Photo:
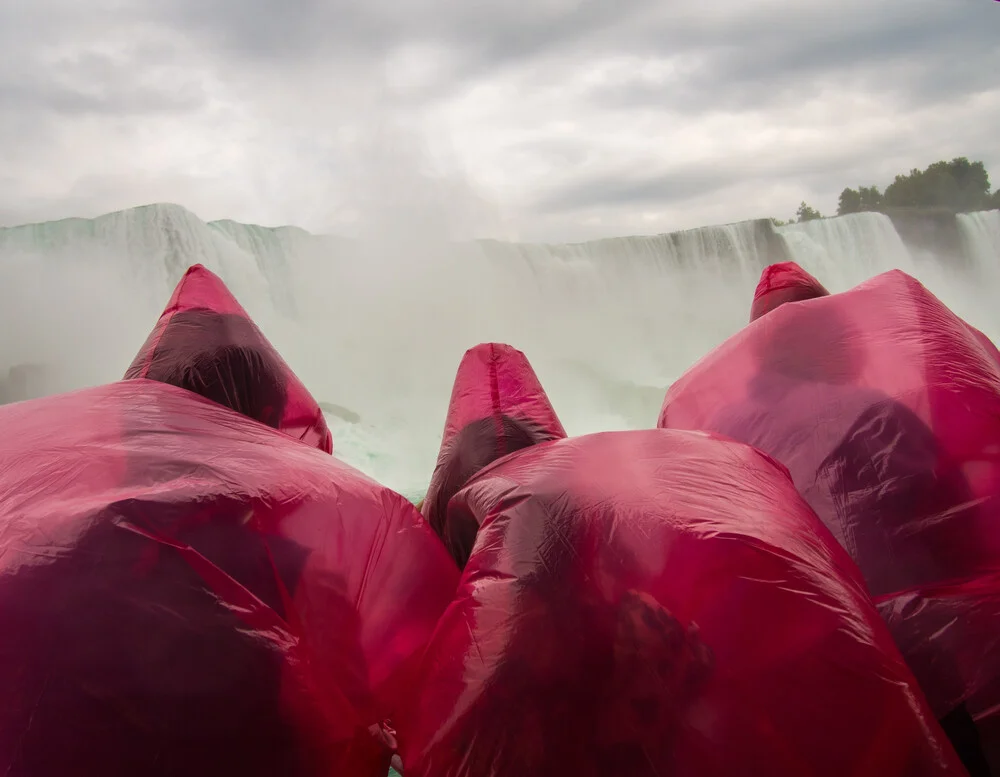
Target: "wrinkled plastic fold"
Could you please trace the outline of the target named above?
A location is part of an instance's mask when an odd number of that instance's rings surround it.
[[[202,265],[192,265],[180,280],[160,318],[126,373],[125,379],[142,378],[160,381],[190,390],[325,452],[332,453],[333,440],[320,406],[220,279]]]
[[[441,447],[422,510],[429,523],[439,534],[459,564],[464,564],[472,547],[478,526],[471,516],[448,513],[448,501],[477,472],[494,461],[515,451],[537,444],[566,437],[566,432],[524,352],[502,343],[484,343],[468,350],[459,365],[453,387]]]
[[[455,590],[459,572],[436,536],[409,502],[335,459],[202,397],[165,383],[138,379],[0,407],[0,685],[0,772],[11,777],[179,777],[274,777],[385,777],[389,756],[377,726],[394,715],[412,692],[417,660]]]
[[[629,777],[659,774],[681,777],[730,777],[737,774],[785,777],[922,777],[964,774],[870,599],[856,567],[796,491],[783,467],[751,447],[699,433],[650,430],[605,433],[563,440],[521,451],[486,468],[453,498],[450,510],[466,510],[477,516],[482,526],[453,602],[442,618],[424,658],[416,707],[403,718],[401,746],[406,777]]]
[[[970,699],[976,707],[1000,705],[1000,580],[1000,368],[983,335],[965,323],[915,279],[898,270],[880,275],[846,292],[775,309],[710,352],[667,391],[659,419],[659,427],[708,430],[753,445],[787,466],[799,491],[855,561],[938,717]]]

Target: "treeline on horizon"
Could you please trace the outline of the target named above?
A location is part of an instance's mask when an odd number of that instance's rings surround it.
[[[836,216],[864,212],[884,212],[903,209],[924,209],[960,213],[996,209],[1000,209],[1000,188],[992,192],[988,173],[982,161],[971,162],[964,156],[949,161],[938,161],[921,170],[914,168],[907,174],[898,174],[882,193],[877,185],[860,186],[856,189],[846,188],[840,193]],[[796,212],[796,218],[786,221],[771,219],[777,225],[826,218],[803,200]]]

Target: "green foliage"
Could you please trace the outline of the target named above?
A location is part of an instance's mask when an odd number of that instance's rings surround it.
[[[840,195],[838,203],[837,215],[843,215],[861,212],[861,196],[859,191],[849,188],[845,188]]]
[[[883,204],[883,196],[876,184],[868,187],[862,186],[857,190],[845,188],[841,194],[839,199],[837,215],[847,215],[845,214],[880,210]]]
[[[982,162],[971,162],[963,156],[948,162],[935,162],[922,171],[914,169],[907,175],[897,175],[893,183],[885,190],[885,205],[892,207],[945,207],[958,212],[964,212],[982,209],[991,200],[989,176]]]
[[[949,162],[938,161],[921,170],[914,168],[909,173],[897,175],[892,183],[881,193],[876,185],[856,189],[845,188],[840,195],[837,215],[869,211],[880,211],[890,208],[932,208],[949,210],[953,212],[965,212],[1000,207],[1000,190],[991,195],[989,176],[982,161],[971,162],[965,157],[957,157]]]
[[[796,212],[797,220],[799,222],[803,222],[822,218],[822,215],[816,210],[803,201],[800,205]]]
[[[958,213],[995,209],[1000,209],[1000,188],[991,193],[989,175],[982,161],[970,161],[967,157],[957,157],[949,161],[932,162],[925,170],[914,168],[909,173],[896,175],[894,181],[882,192],[877,185],[860,186],[856,189],[846,188],[840,193],[836,215],[866,212],[886,212],[890,210],[913,209]],[[772,218],[773,225],[778,226],[823,218],[819,212],[803,201],[796,212],[796,217],[788,221]]]
[[[868,187],[860,187],[859,192],[861,199],[861,208],[865,211],[879,210],[882,206],[884,197],[877,186],[873,185]]]

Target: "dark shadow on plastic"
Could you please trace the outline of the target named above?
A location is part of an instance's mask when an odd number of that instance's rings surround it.
[[[272,352],[261,344],[261,337],[252,321],[237,314],[221,314],[208,309],[195,309],[176,313],[167,320],[159,338],[152,337],[152,346],[138,355],[124,379],[143,377],[176,386],[193,392],[273,428],[279,427],[287,400],[284,371]]]
[[[249,629],[179,555],[117,525],[122,513],[150,509],[134,502],[126,508],[114,505],[94,517],[94,524],[71,550],[45,562],[23,565],[0,585],[0,669],[5,696],[0,733],[0,767],[7,777],[48,777],[55,774],[83,777],[219,777],[222,773],[255,777],[317,775],[320,755],[301,740],[281,706],[282,655],[277,648]],[[285,577],[294,581],[301,554],[284,554]],[[227,538],[236,542],[226,550],[231,567],[239,566],[240,535]]]
[[[818,403],[831,402],[852,413],[860,409],[860,414],[816,471],[816,482],[822,482],[830,495],[835,513],[842,525],[830,526],[859,566],[873,597],[962,576],[949,562],[958,557],[942,540],[930,539],[934,529],[924,531],[920,543],[907,538],[931,516],[946,513],[956,505],[974,505],[971,489],[959,469],[948,462],[932,430],[907,406],[872,388],[852,388],[863,368],[860,350],[851,346],[857,336],[834,310],[825,311],[829,320],[817,326],[818,307],[808,311],[809,324],[797,324],[798,315],[790,315],[770,329],[759,347],[760,372],[749,384],[750,398],[780,415],[783,403],[793,390],[804,387],[818,396]],[[945,638],[927,656],[919,658],[910,650],[903,651],[918,678],[934,677],[937,686],[950,688],[950,698],[964,699],[964,682]],[[963,705],[940,719],[950,737],[956,731],[955,746],[966,765],[976,776],[979,763],[986,763],[977,739],[971,739],[946,721],[963,720]],[[751,445],[762,445],[754,433],[721,425],[719,430]],[[852,526],[846,516],[862,517],[866,525]]]
[[[465,511],[449,510],[449,501],[473,477],[487,466],[509,454],[549,440],[552,436],[544,434],[538,425],[530,421],[504,415],[499,418],[491,416],[468,424],[448,442],[441,454],[441,459],[447,463],[441,468],[440,486],[427,513],[432,527],[440,536],[460,568],[464,568],[472,551],[479,525],[475,517]]]
[[[516,630],[504,647],[501,664],[494,670],[488,689],[463,716],[454,741],[466,774],[504,774],[537,777],[553,774],[598,775],[602,777],[634,777],[654,774],[655,767],[670,763],[670,754],[688,710],[712,675],[713,659],[710,649],[699,639],[696,628],[687,629],[650,595],[627,585],[636,563],[624,547],[593,548],[593,527],[586,522],[576,523],[572,509],[553,521],[524,512],[523,506],[511,520],[537,520],[546,527],[538,549],[547,561],[516,581]],[[612,590],[599,595],[590,576],[594,570],[576,553],[545,553],[541,548],[568,546],[600,554],[602,573]]]

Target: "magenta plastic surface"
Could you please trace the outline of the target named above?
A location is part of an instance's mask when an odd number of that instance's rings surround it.
[[[793,302],[829,295],[827,289],[814,277],[793,261],[787,261],[770,265],[763,270],[754,294],[750,317],[751,322],[787,302]]]
[[[193,265],[183,276],[156,325],[125,375],[126,379],[145,378],[175,385],[197,393],[328,453],[333,453],[333,440],[319,405],[219,278],[201,265]]]
[[[499,458],[532,445],[565,437],[566,433],[547,396],[524,353],[506,344],[486,343],[467,350],[457,370],[438,459],[422,509],[431,526],[439,533],[460,565],[464,564],[473,544],[478,525],[470,516],[453,514],[450,518],[447,509],[450,498],[478,471]]]
[[[322,452],[192,393],[160,382],[137,379],[0,408],[0,688],[0,772],[11,777],[218,777],[223,774],[244,777],[385,777],[390,754],[368,730],[393,717],[412,691],[416,662],[456,588],[459,570],[411,503]]]
[[[531,447],[488,466],[455,496],[449,507],[476,515],[481,527],[455,599],[440,622],[425,656],[417,706],[401,720],[401,747],[406,777],[731,777],[738,774],[783,777],[924,777],[964,773],[869,598],[857,568],[797,493],[784,468],[750,447],[698,433],[649,430],[591,435]]]
[[[787,466],[800,492],[857,563],[894,636],[939,717],[967,699],[977,711],[1000,704],[1000,367],[987,340],[954,314],[915,279],[897,270],[878,276],[847,292],[780,307],[747,326],[705,357],[668,390],[659,419],[659,427],[709,430],[755,446]]]

